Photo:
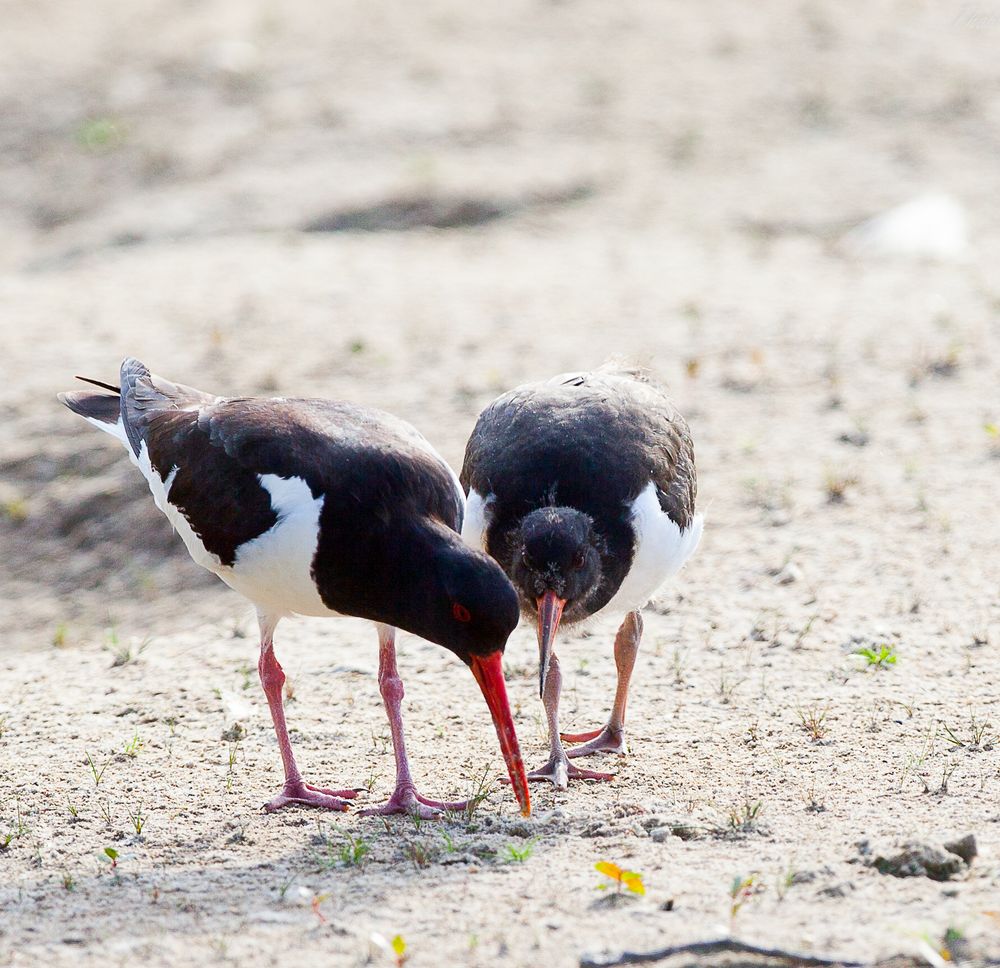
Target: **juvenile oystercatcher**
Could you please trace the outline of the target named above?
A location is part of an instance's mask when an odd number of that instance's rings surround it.
[[[468,443],[460,481],[469,494],[462,536],[494,557],[513,581],[525,616],[536,619],[540,659],[539,686],[548,721],[551,751],[547,764],[529,774],[529,780],[547,779],[563,790],[571,779],[611,780],[612,774],[576,768],[568,759],[598,752],[626,753],[624,720],[630,680],[642,632],[641,609],[666,579],[676,573],[697,547],[702,531],[702,516],[695,513],[696,475],[693,447],[688,426],[664,392],[642,372],[609,364],[593,372],[561,375],[546,382],[524,385],[504,394],[482,412]],[[624,615],[614,646],[618,684],[609,719],[603,728],[582,734],[559,734],[558,715],[561,675],[552,644],[560,623],[578,623],[599,614]],[[584,743],[566,752],[560,740]]]
[[[285,724],[282,694],[284,675],[273,649],[273,633],[280,618],[290,615],[363,617],[376,624],[379,640],[379,684],[391,728],[396,766],[396,788],[388,803],[362,813],[407,813],[425,818],[466,805],[431,800],[418,794],[408,766],[401,716],[403,689],[395,661],[395,630],[399,627],[448,648],[469,665],[487,701],[522,813],[530,813],[529,794],[500,664],[506,640],[518,621],[518,598],[501,569],[487,555],[468,549],[458,534],[464,511],[464,495],[454,473],[415,428],[389,414],[344,403],[313,399],[222,398],[156,377],[137,359],[123,361],[118,387],[86,379],[115,395],[90,391],[59,394],[62,403],[123,443],[148,482],[155,502],[182,538],[192,558],[256,605],[260,629],[259,672],[279,743],[285,778],[283,791],[264,806],[269,812],[296,803],[343,811],[357,790],[331,790],[305,784],[296,764]]]

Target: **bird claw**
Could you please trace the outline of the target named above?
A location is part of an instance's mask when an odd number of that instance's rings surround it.
[[[624,729],[615,732],[606,726],[602,729],[577,734],[560,734],[562,740],[569,742],[577,742],[585,744],[573,748],[567,751],[567,757],[572,758],[585,756],[600,752],[619,754],[624,754],[628,752]]]
[[[411,787],[402,787],[395,790],[391,798],[385,804],[359,811],[358,816],[381,816],[403,814],[423,819],[436,819],[441,817],[444,812],[459,812],[467,809],[469,801],[456,801],[450,802],[433,800],[422,796]]]
[[[344,799],[354,799],[359,791],[352,789],[336,791],[317,787],[299,781],[295,783],[286,783],[281,793],[265,804],[263,808],[268,814],[289,805],[296,804],[338,811],[347,811],[350,805]]]
[[[614,778],[614,774],[583,769],[570,763],[565,756],[560,759],[552,758],[543,766],[526,774],[529,782],[548,780],[557,790],[567,790],[569,780],[588,780],[604,782],[611,782]],[[509,779],[505,777],[501,781],[509,784]]]

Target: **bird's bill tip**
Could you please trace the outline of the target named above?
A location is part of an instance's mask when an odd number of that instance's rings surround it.
[[[510,709],[502,667],[502,653],[497,651],[484,656],[472,655],[470,662],[472,671],[483,693],[492,716],[513,789],[521,809],[522,816],[530,816],[531,805],[527,778]]]
[[[553,642],[566,604],[566,600],[558,597],[553,591],[549,590],[537,599],[538,621],[539,667],[539,688],[540,696],[544,694],[551,658]]]

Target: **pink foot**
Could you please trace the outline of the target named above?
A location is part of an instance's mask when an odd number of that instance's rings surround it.
[[[560,736],[561,740],[575,743],[584,742],[595,739],[602,732],[601,728],[590,731],[581,733],[570,733],[560,732]]]
[[[611,782],[614,778],[614,774],[583,769],[576,767],[565,756],[561,758],[552,758],[543,766],[527,774],[529,782],[544,780],[551,782],[556,789],[567,790],[569,780],[589,780],[605,782]],[[502,782],[509,783],[509,779],[503,777]]]
[[[358,816],[366,816],[404,814],[424,819],[437,819],[446,811],[465,811],[470,801],[443,802],[423,797],[411,786],[404,786],[396,789],[390,799],[385,804],[371,808],[367,808],[358,812]]]
[[[317,787],[299,781],[286,783],[281,793],[264,805],[265,812],[274,812],[291,804],[297,804],[331,810],[346,811],[350,806],[343,798],[354,799],[359,791],[354,789],[336,791]]]
[[[571,758],[579,757],[601,752],[624,754],[628,752],[625,737],[624,729],[618,730],[613,730],[606,725],[603,729],[577,734],[560,734],[563,741],[585,744],[567,751],[567,755]]]

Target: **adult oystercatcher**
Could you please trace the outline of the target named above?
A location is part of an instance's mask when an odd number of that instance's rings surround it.
[[[58,395],[65,405],[122,442],[148,482],[156,504],[179,533],[192,557],[256,605],[260,629],[259,672],[279,743],[285,778],[283,791],[264,806],[269,812],[296,803],[344,811],[357,790],[331,790],[305,784],[297,767],[286,728],[282,696],[284,674],[272,648],[277,621],[287,615],[358,616],[376,623],[379,640],[379,684],[391,728],[396,766],[396,788],[388,803],[363,813],[407,813],[423,817],[466,806],[432,800],[418,794],[409,770],[401,717],[403,687],[395,664],[395,628],[402,628],[447,648],[469,665],[487,701],[522,813],[530,813],[530,801],[500,663],[507,638],[518,622],[518,599],[504,573],[487,555],[470,550],[459,536],[465,497],[454,473],[415,428],[389,414],[340,402],[311,399],[222,398],[156,377],[137,359],[123,361],[119,387],[85,380],[115,394],[75,392]]]
[[[641,371],[610,364],[593,372],[561,375],[546,382],[524,385],[502,395],[481,413],[467,447],[460,481],[469,494],[462,536],[494,557],[514,582],[524,614],[536,620],[540,659],[539,684],[550,731],[550,758],[544,766],[528,774],[531,780],[549,779],[558,789],[566,789],[569,779],[611,780],[614,775],[576,768],[568,759],[598,752],[626,753],[624,721],[630,680],[643,628],[640,610],[665,580],[677,572],[698,546],[703,516],[695,513],[696,471],[690,428],[663,391]],[[609,720],[603,728],[580,734],[559,734],[558,715],[561,675],[553,644],[560,622],[575,623],[606,613],[625,614],[614,643],[617,686]],[[584,743],[566,752],[560,740]]]

